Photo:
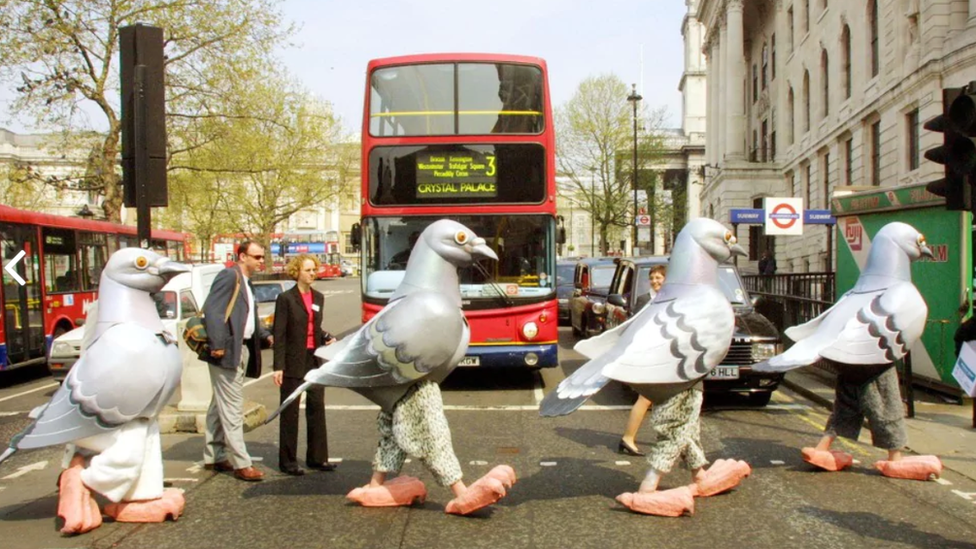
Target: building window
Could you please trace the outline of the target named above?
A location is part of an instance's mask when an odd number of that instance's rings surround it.
[[[797,181],[796,176],[794,172],[787,172],[787,178],[792,197],[802,197],[801,189],[797,188]]]
[[[753,129],[752,134],[752,148],[750,152],[750,161],[755,162],[759,161],[758,158],[758,142],[757,131]]]
[[[808,162],[803,168],[803,184],[806,190],[807,198],[807,209],[814,209],[816,205],[816,184],[812,177],[812,166]]]
[[[821,56],[822,90],[822,114],[823,118],[828,118],[830,106],[829,89],[829,62],[827,50],[823,49]]]
[[[794,19],[794,13],[792,5],[788,10],[787,14],[788,30],[788,34],[790,51],[793,52],[795,48]]]
[[[758,85],[759,87],[758,81],[757,68],[755,64],[752,64],[752,99],[754,103],[758,100]]]
[[[775,237],[765,235],[765,231],[761,225],[750,225],[749,230],[749,261],[758,261],[762,256],[763,252],[767,251],[773,256],[775,245]],[[764,209],[764,197],[753,198],[753,209]]]
[[[769,53],[767,44],[764,43],[762,48],[761,69],[761,86],[764,91],[767,87],[768,79],[768,75]]]
[[[805,34],[809,33],[810,27],[810,19],[809,0],[802,0],[803,18],[803,29]]]
[[[804,132],[808,132],[810,129],[810,114],[811,110],[810,107],[811,103],[810,94],[810,90],[809,71],[805,69],[803,79],[803,128]]]
[[[821,165],[821,176],[820,178],[823,184],[823,200],[824,208],[828,208],[829,200],[830,178],[830,155],[829,151],[825,151],[822,156]]]
[[[870,68],[872,77],[877,76],[879,72],[879,26],[878,7],[877,0],[870,0],[868,10],[869,37],[870,41]]]
[[[841,44],[842,64],[843,62],[842,73],[842,86],[844,90],[844,99],[851,98],[852,81],[851,45],[850,27],[845,25],[842,32]]]
[[[907,135],[907,146],[908,168],[910,172],[919,168],[919,111],[916,107],[906,115]]]
[[[795,130],[795,120],[794,97],[793,87],[788,88],[788,102],[787,107],[789,119],[788,128],[788,142],[791,146],[794,142]]]
[[[770,162],[774,162],[776,158],[776,131],[771,131],[769,139],[769,158]]]
[[[763,163],[767,162],[768,140],[768,121],[764,119],[761,124],[761,135],[760,158]]]
[[[844,177],[844,184],[848,186],[853,185],[853,138],[848,138],[844,143],[844,162],[845,166]]]
[[[880,120],[871,124],[870,133],[871,169],[871,175],[870,184],[874,186],[880,186],[881,180],[880,176],[881,166],[881,131]]]
[[[770,65],[770,74],[771,72],[770,81],[775,80],[776,76],[776,37],[775,33],[772,33],[770,41],[770,50],[771,54]]]

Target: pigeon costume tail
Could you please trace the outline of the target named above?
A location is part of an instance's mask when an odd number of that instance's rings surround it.
[[[18,450],[14,447],[9,447],[1,454],[0,455],[0,464],[16,452]]]
[[[601,373],[611,355],[606,354],[588,362],[570,376],[564,380],[540,402],[540,417],[555,417],[567,415],[575,411],[581,406],[593,395],[602,389],[611,380]]]
[[[268,424],[273,420],[288,406],[298,398],[304,392],[314,384],[308,381],[305,381],[283,402],[281,404],[267,419],[263,424]]]

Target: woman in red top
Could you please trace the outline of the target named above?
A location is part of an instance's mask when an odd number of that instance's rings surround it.
[[[322,318],[324,306],[324,295],[311,287],[320,263],[314,256],[301,255],[287,263],[286,273],[296,280],[296,285],[277,296],[274,323],[274,383],[280,387],[281,403],[303,382],[305,374],[320,365],[313,353],[318,346],[334,343],[336,339],[322,329]],[[307,437],[306,464],[311,469],[330,471],[335,470],[335,464],[329,463],[323,386],[314,386],[306,391],[306,411]],[[297,465],[297,447],[299,424],[299,399],[281,412],[279,438],[279,469],[284,473],[296,476],[304,475],[304,470]]]

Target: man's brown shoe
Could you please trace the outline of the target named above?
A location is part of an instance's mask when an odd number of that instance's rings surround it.
[[[229,461],[225,460],[220,462],[214,463],[210,463],[204,464],[204,470],[215,470],[221,472],[229,472],[234,470],[233,466],[231,465]]]
[[[251,482],[263,480],[264,473],[252,466],[248,467],[234,470],[234,477],[240,480]]]

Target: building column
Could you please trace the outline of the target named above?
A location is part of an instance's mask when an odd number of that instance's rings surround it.
[[[728,65],[726,55],[727,39],[724,19],[720,24],[715,58],[716,62],[715,103],[715,118],[716,122],[714,140],[714,155],[715,165],[719,165],[723,160],[725,152],[725,132],[727,125],[727,109],[725,104],[727,81],[726,69]]]
[[[707,53],[705,69],[706,73],[706,121],[705,128],[706,136],[705,159],[706,163],[710,163],[713,150],[712,142],[713,134],[712,129],[714,122],[714,113],[713,109],[714,93],[713,84],[714,86],[714,73],[713,48],[709,46]]]
[[[745,160],[745,132],[744,85],[746,78],[746,65],[744,55],[743,0],[729,0],[726,12],[726,36],[723,42],[726,55],[727,65],[725,72],[726,80],[723,90],[726,95],[727,119],[727,128],[725,134],[726,157],[732,160]]]

